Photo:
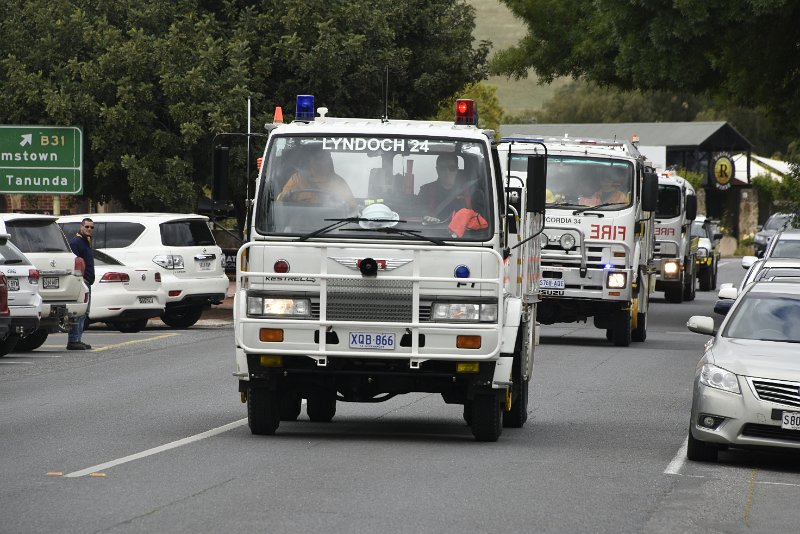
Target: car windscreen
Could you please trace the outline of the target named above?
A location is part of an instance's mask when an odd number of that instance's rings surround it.
[[[15,247],[11,243],[0,245],[0,265],[30,265],[30,263],[24,255]]]
[[[546,201],[548,206],[564,205],[573,206],[598,206],[598,209],[618,210],[630,204],[633,184],[634,170],[632,163],[628,161],[604,158],[564,156],[550,155],[547,160],[547,180]],[[524,178],[527,174],[528,154],[511,154],[510,170]]]
[[[750,291],[742,296],[742,301],[732,311],[722,336],[729,338],[738,338],[758,340],[800,342],[800,297],[792,295],[783,295]]]
[[[12,242],[24,253],[55,252],[72,252],[59,226],[53,220],[12,220],[5,223]]]
[[[764,268],[760,270],[754,278],[754,280],[773,280],[776,278],[782,278],[790,279],[788,278],[800,279],[800,267],[795,268],[787,267],[775,267],[771,268]]]
[[[777,214],[770,217],[766,222],[763,228],[765,230],[781,230],[789,221],[792,217],[791,215],[777,215]]]
[[[679,216],[681,212],[681,191],[680,187],[672,185],[660,185],[658,189],[658,197],[656,214],[656,218],[673,218]]]
[[[260,179],[258,206],[255,216],[256,229],[263,234],[301,236],[323,229],[340,219],[342,225],[320,232],[328,236],[377,239],[386,239],[487,240],[493,235],[493,200],[488,148],[484,142],[434,137],[370,136],[279,136],[272,139]]]
[[[180,220],[167,222],[160,224],[160,233],[163,246],[180,247],[205,246],[212,246],[216,245],[214,237],[205,220]]]
[[[691,226],[691,237],[709,238],[704,222],[700,221],[694,221]]]
[[[800,258],[800,239],[779,239],[774,245],[770,254],[770,258]]]

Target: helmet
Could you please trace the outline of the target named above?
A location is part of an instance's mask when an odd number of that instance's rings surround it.
[[[386,228],[395,226],[399,220],[399,214],[391,210],[387,205],[380,203],[375,203],[367,206],[361,211],[359,224],[363,229],[382,228]]]

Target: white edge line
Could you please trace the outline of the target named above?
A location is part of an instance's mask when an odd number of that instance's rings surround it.
[[[113,460],[64,475],[65,478],[72,478],[81,477],[113,467],[172,449],[208,438],[228,431],[248,423],[246,418],[240,420],[197,434],[134,454]]]
[[[679,475],[686,461],[686,456],[688,443],[688,439],[684,442],[665,470],[663,474],[674,475]]]

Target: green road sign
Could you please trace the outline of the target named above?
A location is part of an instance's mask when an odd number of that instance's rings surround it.
[[[12,126],[0,125],[0,193],[53,194],[82,194],[82,131],[77,127],[35,126]]]

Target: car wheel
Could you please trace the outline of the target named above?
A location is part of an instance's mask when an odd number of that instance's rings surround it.
[[[182,308],[167,310],[161,315],[161,320],[170,327],[182,329],[190,327],[198,321],[202,315],[203,311],[202,307],[195,307],[191,308]]]
[[[145,329],[148,322],[148,318],[139,319],[127,321],[117,321],[113,323],[113,327],[117,329],[119,332],[126,333],[135,333]]]
[[[250,387],[247,392],[247,402],[248,424],[252,434],[257,435],[270,435],[274,434],[280,423],[280,409],[275,392],[264,388],[254,388]]]
[[[718,455],[719,447],[714,444],[701,441],[694,438],[690,430],[688,434],[687,454],[687,458],[692,461],[709,462],[716,462],[718,459]]]
[[[498,394],[493,391],[487,393],[476,395],[472,403],[473,412],[471,428],[473,435],[477,441],[488,442],[494,442],[498,440],[503,428],[503,408],[504,404]]]
[[[27,336],[22,338],[18,341],[14,350],[17,352],[27,352],[32,351],[40,347],[46,340],[49,334],[46,330],[38,329]]]
[[[702,291],[707,291],[711,290],[712,282],[712,272],[710,266],[700,270],[699,275],[699,289]]]
[[[322,422],[326,423],[331,421],[335,414],[336,410],[336,395],[334,391],[323,391],[321,392],[316,392],[308,397],[306,411],[311,421],[316,422]]]
[[[17,334],[9,334],[4,340],[0,341],[0,358],[14,351],[17,344],[21,337]]]

